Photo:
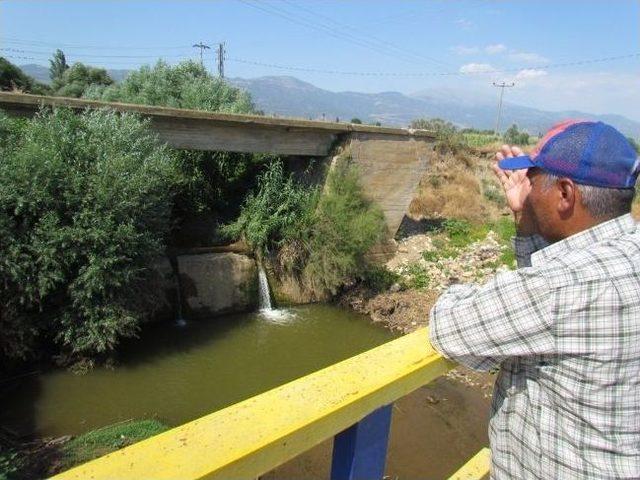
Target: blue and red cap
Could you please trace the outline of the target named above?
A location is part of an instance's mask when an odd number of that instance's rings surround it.
[[[634,188],[640,169],[640,160],[630,142],[617,130],[611,126],[602,122],[578,120],[567,120],[556,125],[550,129],[530,154],[505,159],[499,162],[500,169],[515,170],[536,167],[557,176],[570,178],[580,184],[611,188]]]

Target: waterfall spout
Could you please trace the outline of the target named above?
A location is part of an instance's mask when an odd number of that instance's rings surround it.
[[[263,266],[259,265],[258,277],[259,283],[259,307],[261,311],[271,311],[272,307],[268,281]]]

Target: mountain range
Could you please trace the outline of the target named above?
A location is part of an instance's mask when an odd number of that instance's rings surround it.
[[[480,129],[493,129],[495,125],[496,106],[495,98],[450,88],[433,88],[409,94],[391,91],[378,93],[336,92],[325,90],[291,76],[266,76],[251,79],[239,78],[227,79],[233,84],[248,91],[251,95],[256,106],[267,115],[348,121],[356,117],[366,123],[379,122],[383,125],[406,127],[416,118],[442,118],[462,127],[474,127]],[[596,115],[573,110],[556,112],[542,110],[506,102],[503,107],[502,123],[505,127],[514,123],[531,134],[544,132],[555,123],[565,118],[582,118],[600,120],[613,125],[626,135],[636,138],[640,137],[640,123],[620,115]],[[20,67],[27,74],[42,82],[49,82],[49,68],[29,63]],[[127,75],[128,70],[107,70],[110,76],[118,82]]]

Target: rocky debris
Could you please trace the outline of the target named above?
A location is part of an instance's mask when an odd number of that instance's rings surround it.
[[[449,246],[446,242],[428,234],[415,235],[402,240],[399,244],[398,252],[386,265],[389,269],[398,273],[404,277],[409,277],[415,274],[416,267],[423,270],[428,282],[428,288],[442,293],[448,286],[457,283],[484,283],[499,271],[508,270],[508,266],[501,263],[500,258],[504,251],[510,247],[501,244],[497,241],[495,233],[490,231],[484,240],[475,242],[461,249]],[[437,239],[444,245],[433,245]]]

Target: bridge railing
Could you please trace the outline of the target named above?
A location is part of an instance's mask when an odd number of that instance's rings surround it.
[[[383,478],[392,402],[443,375],[456,365],[430,349],[426,328],[415,332],[249,399],[180,426],[57,475],[54,479],[184,479],[254,479],[335,435],[331,476],[333,480]],[[483,450],[471,460],[457,478],[480,478],[488,472],[488,452]]]

